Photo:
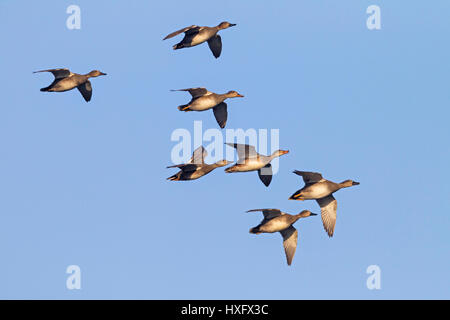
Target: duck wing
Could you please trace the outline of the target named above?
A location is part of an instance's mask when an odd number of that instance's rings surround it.
[[[88,79],[87,81],[83,83],[78,86],[77,87],[79,91],[82,95],[86,102],[88,102],[91,100],[92,94],[92,86],[90,81]]]
[[[51,72],[54,76],[56,81],[57,79],[62,79],[67,77],[70,76],[71,73],[69,69],[65,68],[61,68],[57,69],[51,69],[36,71],[32,73],[49,72]]]
[[[177,34],[185,33],[189,34],[191,32],[199,32],[195,30],[199,28],[199,27],[195,25],[191,25],[191,26],[183,28],[167,35],[163,40],[165,40],[173,37],[179,35]]]
[[[322,180],[323,180],[323,178],[321,174],[316,172],[312,172],[300,171],[296,170],[292,172],[302,177],[305,184],[306,185],[308,185],[316,183]]]
[[[288,265],[292,265],[291,264],[296,251],[298,239],[298,232],[295,227],[294,228],[292,225],[287,228],[281,231],[280,232],[283,238],[283,246],[285,251],[287,262]]]
[[[254,146],[250,146],[246,144],[230,143],[225,143],[228,145],[232,147],[237,148],[236,149],[238,153],[238,158],[239,158],[238,162],[243,162],[245,159],[257,157],[258,153],[256,151]]]
[[[170,90],[173,91],[186,91],[190,93],[193,99],[206,95],[208,92],[209,91],[205,88],[203,87],[199,87],[197,88],[190,88],[184,89]]]
[[[260,223],[263,223],[274,218],[284,214],[283,212],[282,212],[278,209],[250,209],[252,210],[248,210],[247,213],[250,212],[262,212],[264,216],[264,218],[262,222]]]
[[[329,237],[332,237],[333,235],[336,222],[337,212],[337,202],[331,193],[330,195],[316,200],[321,208],[321,216],[324,228],[327,233]]]
[[[222,130],[225,126],[227,121],[227,104],[224,102],[222,102],[214,107],[213,110],[214,115],[217,122]]]
[[[208,45],[214,56],[216,58],[220,57],[220,56],[222,49],[222,45],[221,36],[217,34],[215,36],[211,37],[208,41]]]
[[[174,165],[166,167],[169,168],[178,168],[184,172],[192,172],[196,171],[199,166],[200,165],[192,164],[180,164],[178,165]]]
[[[204,164],[204,160],[207,156],[208,154],[206,150],[203,146],[201,146],[194,150],[194,151],[189,163],[194,164]]]
[[[270,163],[267,164],[267,165],[262,168],[258,170],[258,174],[260,179],[267,188],[271,182],[272,178],[272,167]]]

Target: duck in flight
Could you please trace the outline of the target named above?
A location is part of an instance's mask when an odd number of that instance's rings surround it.
[[[275,158],[279,157],[290,152],[287,150],[278,150],[274,152],[268,156],[257,153],[254,146],[250,146],[245,144],[229,143],[225,143],[228,145],[237,149],[238,155],[238,160],[236,164],[224,170],[228,173],[236,172],[240,172],[257,171],[260,179],[267,188],[271,182],[272,178],[272,167],[270,162]]]
[[[179,106],[178,109],[185,112],[192,111],[204,111],[212,108],[215,117],[218,124],[219,124],[220,128],[224,128],[226,124],[228,114],[227,109],[227,105],[224,101],[229,98],[244,97],[244,96],[235,91],[230,91],[223,94],[219,94],[208,91],[206,88],[200,87],[202,88],[190,88],[186,89],[172,90],[173,91],[186,91],[190,93],[192,97],[191,101],[187,104]]]
[[[207,155],[207,152],[202,145],[194,151],[192,156],[189,162],[185,164],[175,165],[166,168],[179,168],[180,171],[166,180],[179,181],[194,180],[199,178],[209,173],[218,167],[222,167],[232,163],[226,160],[222,160],[212,164],[207,164],[203,161]]]
[[[296,170],[294,173],[302,177],[305,184],[305,186],[293,194],[288,200],[316,200],[321,208],[321,215],[324,228],[330,238],[333,235],[336,222],[337,202],[333,195],[333,193],[343,188],[359,185],[361,183],[350,180],[346,180],[340,183],[337,183],[324,179],[320,173],[300,171]]]
[[[53,82],[47,87],[39,89],[40,91],[47,92],[62,92],[70,90],[77,88],[82,95],[86,102],[90,102],[92,95],[92,86],[89,78],[101,76],[107,74],[96,70],[94,70],[86,74],[79,74],[73,73],[68,69],[63,68],[59,69],[52,69],[36,71],[32,73],[47,72],[51,72],[55,78]]]
[[[219,31],[237,25],[227,22],[223,22],[218,25],[214,27],[200,26],[192,25],[179,30],[172,33],[166,36],[163,40],[169,39],[182,33],[185,33],[183,40],[177,44],[173,46],[173,50],[190,47],[196,46],[202,43],[207,41],[208,45],[214,56],[216,59],[220,56],[222,49],[222,45],[221,36],[217,34]]]
[[[268,233],[280,232],[283,238],[283,244],[288,265],[291,265],[297,247],[298,237],[298,232],[294,226],[292,225],[301,218],[318,215],[307,210],[304,210],[298,214],[294,215],[288,214],[276,209],[253,209],[246,212],[263,212],[264,218],[259,225],[249,230],[249,232],[253,234]]]

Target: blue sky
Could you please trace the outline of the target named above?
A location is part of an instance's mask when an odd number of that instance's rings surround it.
[[[24,1],[0,0],[1,71],[0,156],[0,298],[123,299],[292,299],[333,298],[382,299],[405,298],[450,298],[449,253],[450,173],[449,122],[449,1],[359,1],[198,1],[195,5],[180,1]],[[165,180],[176,171],[164,168],[171,164],[170,153],[176,143],[169,139],[175,128],[193,129],[193,120],[203,120],[203,128],[218,128],[211,112],[181,113],[175,107],[188,101],[189,95],[168,90],[202,85],[215,92],[240,91],[246,98],[230,100],[227,128],[280,129],[280,146],[291,151],[280,159],[280,170],[266,189],[254,173],[226,175],[221,168],[194,182],[172,182]],[[247,230],[260,222],[261,214],[244,212],[254,208],[278,208],[293,214],[305,209],[320,212],[316,202],[287,201],[288,197],[303,185],[293,169],[322,172],[324,177],[337,182],[350,178],[362,183],[358,186],[337,192],[338,216],[334,238],[328,239],[318,216],[298,221],[299,245],[292,267],[287,267],[279,234],[252,236]],[[182,38],[161,41],[166,34],[188,25],[216,25],[224,19],[238,25],[222,32],[223,49],[221,58],[215,60],[206,45],[175,51],[170,48]],[[76,90],[60,94],[42,93],[38,90],[52,82],[51,74],[31,74],[38,69],[65,67],[82,74],[98,68],[109,75],[93,80],[93,99],[87,104]],[[81,267],[81,290],[67,290],[65,270],[70,264]],[[373,3],[381,7],[381,30],[368,31],[366,8]],[[381,290],[366,289],[366,267],[375,264],[381,268]],[[67,7],[73,3],[81,7],[81,30],[66,29]]]

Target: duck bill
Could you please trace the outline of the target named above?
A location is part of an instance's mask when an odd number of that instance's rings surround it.
[[[282,155],[289,153],[289,150],[282,150],[281,152],[281,156]]]
[[[355,185],[359,185],[361,183],[357,182],[352,182],[353,187]]]
[[[235,97],[244,97],[244,95],[239,94]]]
[[[108,75],[106,73],[100,72],[100,75]]]
[[[290,196],[288,200],[297,200],[302,201],[303,199],[302,200],[301,195],[297,194],[292,194],[294,195]]]
[[[230,23],[230,27],[236,26],[236,24],[234,24]]]
[[[310,213],[310,216],[317,216],[319,214],[314,213]]]

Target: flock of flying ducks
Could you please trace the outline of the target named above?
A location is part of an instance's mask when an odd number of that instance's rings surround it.
[[[324,179],[320,173],[300,171],[293,172],[302,177],[305,185],[291,196],[288,200],[316,200],[321,209],[321,215],[324,228],[329,237],[333,236],[336,220],[337,202],[333,195],[338,190],[360,184],[356,181],[348,180],[338,183]],[[293,215],[283,212],[278,209],[253,209],[246,212],[262,212],[264,217],[260,224],[250,229],[250,233],[255,234],[281,232],[288,266],[291,265],[296,250],[298,238],[298,232],[293,225],[298,219],[316,215],[308,210],[304,210],[298,214]],[[267,188],[272,180],[271,160],[288,153],[288,150],[278,150],[268,156],[257,153],[254,146],[233,143],[226,144],[235,148],[238,154],[238,160],[236,164],[225,169],[226,173],[257,171],[260,179]],[[213,93],[204,88],[189,88],[171,91],[188,91],[192,97],[188,104],[178,106],[179,111],[203,111],[211,109],[220,128],[224,128],[228,118],[226,99],[244,96],[233,90],[223,94]],[[228,22],[223,22],[214,27],[192,25],[169,34],[163,40],[169,39],[184,32],[184,37],[182,41],[173,46],[173,50],[192,47],[207,42],[210,49],[216,59],[221,55],[222,47],[222,40],[218,32],[236,25]],[[55,79],[50,85],[39,90],[46,92],[63,92],[77,88],[87,103],[90,101],[92,96],[92,87],[90,78],[106,75],[106,73],[94,70],[86,74],[76,74],[65,68],[43,70],[35,72],[51,72]],[[206,164],[204,160],[208,154],[202,146],[194,151],[189,163],[170,166],[167,168],[176,168],[180,171],[167,179],[173,181],[184,181],[197,179],[209,173],[219,167],[223,167],[233,162],[222,160],[212,164]]]

